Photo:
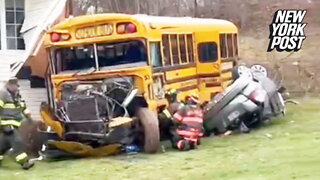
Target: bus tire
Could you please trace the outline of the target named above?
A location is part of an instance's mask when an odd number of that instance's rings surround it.
[[[155,153],[159,150],[160,146],[160,141],[159,124],[158,119],[154,113],[150,110],[149,109],[144,107],[141,107],[137,109],[136,114],[137,117],[140,121],[142,125],[144,134],[144,144],[143,146],[144,152],[149,153]]]

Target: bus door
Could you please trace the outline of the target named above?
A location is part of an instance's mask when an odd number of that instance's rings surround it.
[[[150,63],[149,63],[152,69],[152,75],[153,83],[150,85],[149,90],[149,98],[150,100],[159,101],[162,99],[164,99],[165,94],[164,83],[164,78],[163,65],[161,51],[161,42],[159,41],[151,41],[153,42],[149,42],[149,55]],[[164,105],[166,102],[161,103]]]
[[[196,34],[197,49],[198,59],[197,66],[197,71],[199,84],[200,96],[200,100],[205,101],[209,101],[216,94],[222,90],[221,84],[220,73],[221,69],[220,65],[220,61],[218,53],[219,39],[219,33],[214,31],[208,32],[200,32]]]

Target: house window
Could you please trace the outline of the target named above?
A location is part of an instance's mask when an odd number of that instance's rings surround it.
[[[7,49],[25,49],[25,45],[23,39],[23,38],[20,33],[21,28],[23,23],[25,11],[24,6],[24,0],[5,0],[5,19],[6,33]]]

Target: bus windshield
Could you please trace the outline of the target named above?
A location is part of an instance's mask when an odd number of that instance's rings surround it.
[[[53,51],[55,66],[57,73],[69,71],[80,70],[91,68],[95,68],[95,69],[103,67],[114,66],[125,64],[129,64],[139,62],[147,62],[147,54],[145,42],[144,40],[130,40],[127,41],[108,43],[95,44],[69,47],[65,48],[58,48]]]

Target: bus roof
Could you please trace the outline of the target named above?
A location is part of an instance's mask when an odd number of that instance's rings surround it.
[[[96,22],[100,22],[108,20],[131,20],[139,22],[143,24],[147,27],[151,25],[156,28],[179,27],[188,27],[192,26],[201,27],[213,27],[219,29],[227,29],[237,31],[237,27],[231,22],[226,20],[217,19],[203,18],[181,17],[174,17],[156,16],[152,16],[141,14],[137,14],[133,15],[116,13],[107,13],[103,14],[86,15],[74,17],[66,20],[56,25],[52,28],[53,30],[58,29],[63,29],[74,26],[79,26]]]
[[[208,27],[208,26],[212,25],[216,27],[222,26],[225,27],[227,26],[236,28],[234,24],[232,22],[225,20],[217,19],[203,18],[183,17],[170,17],[162,16],[164,17],[158,16],[150,16],[141,14],[134,15],[134,17],[140,21],[145,23],[147,24],[151,23],[156,26],[182,26],[187,25],[185,26],[191,25],[204,26]]]

